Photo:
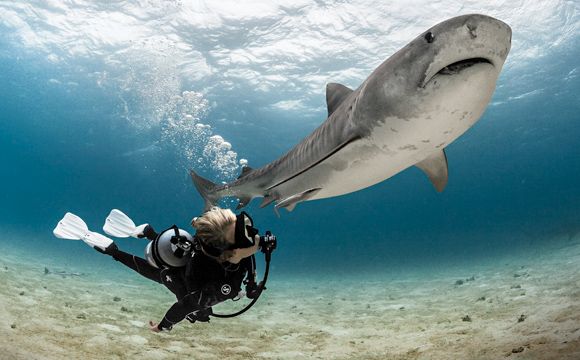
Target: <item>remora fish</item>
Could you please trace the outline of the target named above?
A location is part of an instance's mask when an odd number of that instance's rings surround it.
[[[254,197],[264,197],[261,208],[276,201],[275,209],[284,208],[291,212],[298,202],[337,196],[365,188],[389,178],[413,165],[423,170],[439,192],[445,188],[448,176],[447,161],[444,148],[460,136],[480,118],[491,98],[499,75],[511,47],[511,28],[503,22],[488,16],[474,14],[452,18],[437,25],[423,33],[384,62],[354,91],[340,84],[327,84],[326,91],[328,117],[322,125],[283,156],[259,169],[244,168],[238,179],[225,185],[217,185],[191,171],[193,182],[204,200],[206,210],[227,195],[239,198],[238,208],[245,207]]]

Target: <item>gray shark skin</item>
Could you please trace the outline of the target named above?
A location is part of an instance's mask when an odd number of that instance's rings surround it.
[[[501,21],[485,15],[474,14],[452,18],[430,28],[386,60],[354,91],[340,84],[327,84],[328,118],[312,133],[284,155],[259,169],[244,168],[241,176],[233,182],[223,185],[217,185],[191,171],[194,184],[204,200],[206,211],[223,197],[234,196],[240,200],[238,208],[245,206],[255,197],[264,197],[261,208],[275,201],[275,210],[282,208],[292,211],[298,202],[338,196],[365,188],[385,180],[413,165],[424,171],[439,192],[447,185],[447,161],[444,148],[460,136],[480,118],[492,97],[498,77],[511,47],[511,28]]]

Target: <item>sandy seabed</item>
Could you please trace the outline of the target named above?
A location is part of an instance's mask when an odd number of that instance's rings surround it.
[[[352,359],[580,359],[580,235],[575,238],[556,240],[524,255],[507,256],[499,262],[482,262],[460,267],[433,270],[429,274],[377,275],[346,279],[311,277],[280,278],[272,274],[267,291],[250,312],[234,319],[214,319],[208,324],[181,322],[172,332],[157,334],[149,331],[146,324],[149,319],[159,320],[173,301],[171,295],[159,285],[142,280],[113,262],[108,270],[98,267],[67,268],[50,262],[21,266],[22,254],[3,251],[0,255],[0,359]],[[217,310],[226,312],[234,307],[222,307]]]

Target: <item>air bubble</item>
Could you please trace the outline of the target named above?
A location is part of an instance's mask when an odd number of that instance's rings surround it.
[[[210,170],[217,173],[218,180],[228,180],[236,177],[239,169],[237,153],[232,150],[232,145],[221,136],[213,133],[211,126],[200,121],[207,116],[209,105],[208,101],[203,98],[202,94],[191,91],[184,91],[181,96],[174,97],[171,112],[165,113],[165,119],[162,123],[162,143],[169,145],[182,156],[180,166],[189,169],[194,168],[198,171],[203,170]]]

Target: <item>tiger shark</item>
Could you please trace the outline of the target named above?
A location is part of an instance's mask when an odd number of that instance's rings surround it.
[[[436,25],[421,34],[377,67],[358,88],[353,90],[341,84],[331,83],[326,86],[328,117],[317,129],[281,157],[258,169],[244,167],[239,178],[227,184],[217,185],[191,171],[191,176],[195,186],[204,200],[206,211],[224,197],[235,197],[239,199],[238,210],[257,197],[264,197],[260,207],[275,203],[275,212],[282,208],[292,211],[299,202],[333,197],[357,191],[383,181],[412,166],[416,166],[424,172],[438,191],[443,191],[448,181],[448,167],[445,148],[477,122],[484,112],[496,87],[496,83],[511,46],[511,28],[502,21],[479,13],[451,18]]]

